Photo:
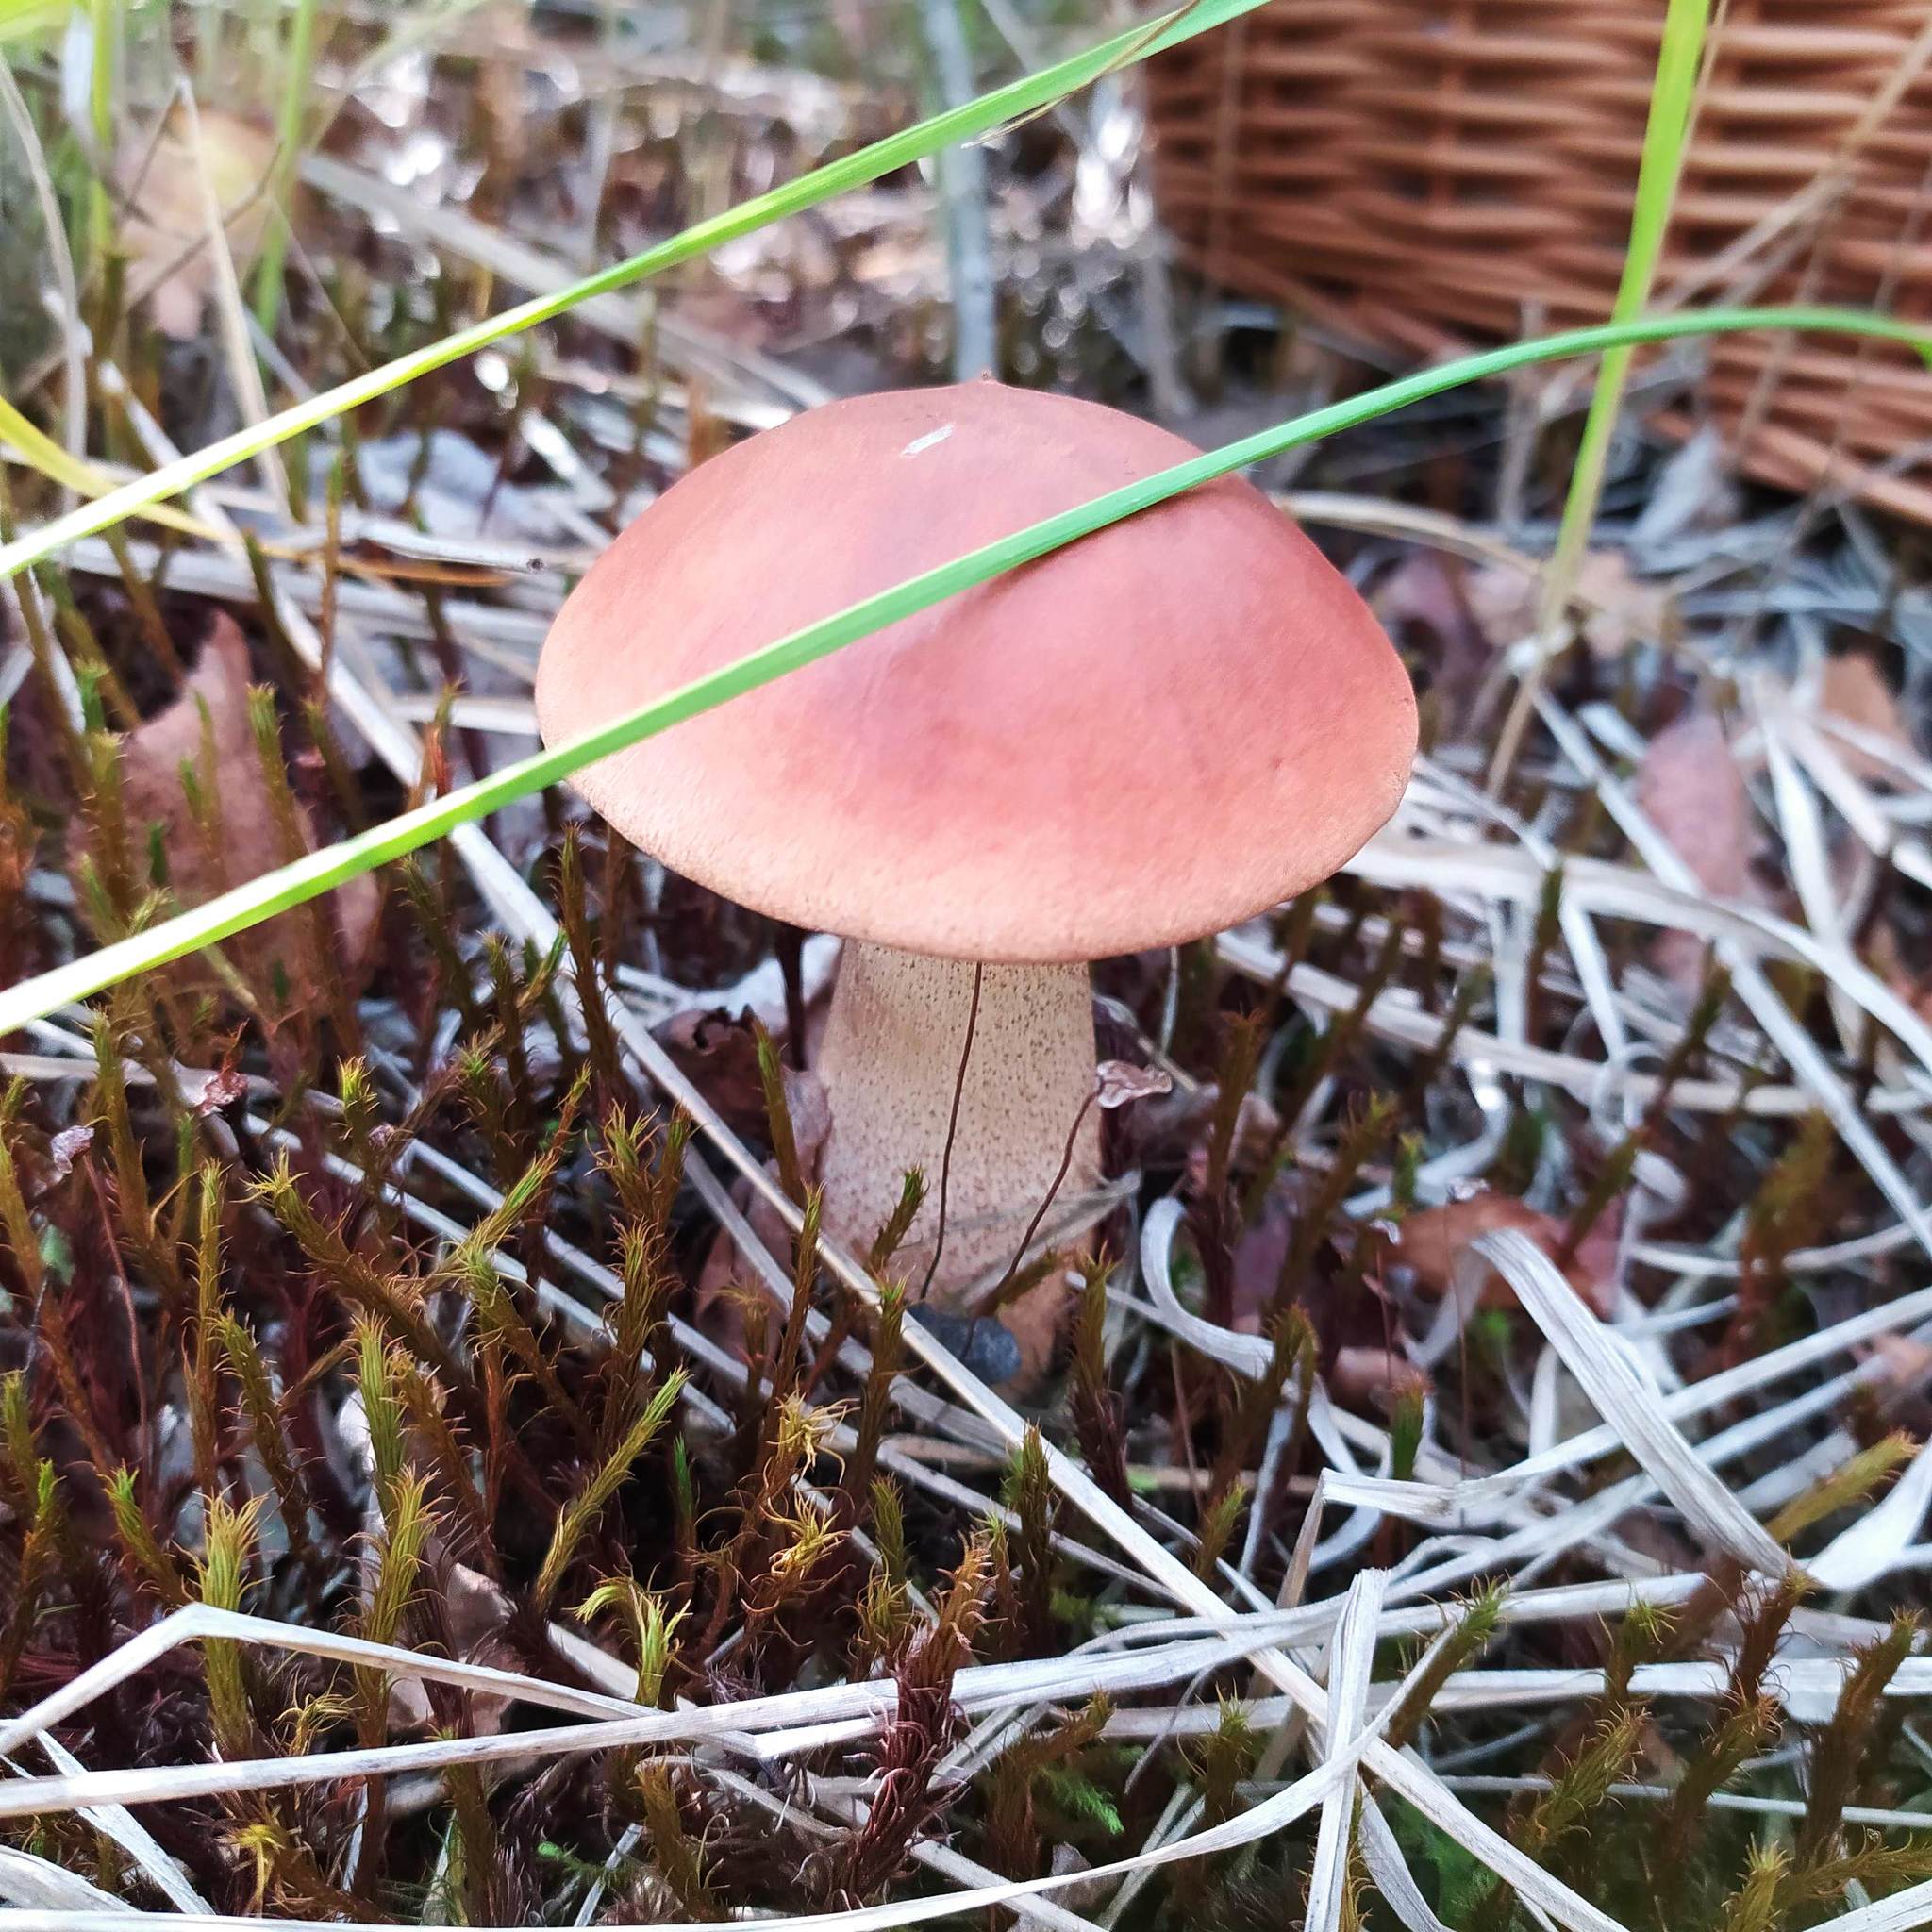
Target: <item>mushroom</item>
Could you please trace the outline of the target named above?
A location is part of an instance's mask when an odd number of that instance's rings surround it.
[[[1286,515],[1245,480],[1210,482],[895,624],[842,651],[584,769],[575,784],[617,829],[674,869],[769,915],[846,939],[816,1070],[829,1090],[833,1120],[821,1168],[825,1228],[862,1253],[896,1202],[906,1170],[923,1168],[929,1191],[898,1261],[936,1308],[964,1315],[1008,1266],[1051,1189],[1074,1197],[1100,1179],[1090,960],[1196,939],[1254,915],[1332,874],[1391,815],[1417,741],[1414,697],[1400,661],[1362,600]],[[561,608],[541,653],[535,703],[545,741],[559,743],[874,592],[1198,452],[1172,433],[1108,408],[988,381],[833,402],[727,450],[678,480],[615,539]],[[1067,1290],[1055,1280],[1002,1310],[1023,1381],[1048,1362]]]

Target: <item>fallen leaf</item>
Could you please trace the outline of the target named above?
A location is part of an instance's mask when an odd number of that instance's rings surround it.
[[[1607,1283],[1615,1274],[1622,1247],[1624,1201],[1619,1197],[1608,1203],[1577,1244],[1574,1259],[1575,1271],[1582,1279]],[[1647,1224],[1655,1228],[1669,1220],[1671,1211],[1655,1193],[1651,1196],[1653,1209]]]
[[[1703,886],[1713,894],[1729,897],[1745,892],[1751,880],[1751,862],[1758,842],[1757,823],[1743,776],[1720,720],[1707,710],[1690,712],[1658,733],[1651,742],[1637,777],[1637,800],[1646,816],[1670,843]]]
[[[821,1155],[831,1127],[832,1117],[828,1093],[822,1080],[814,1074],[786,1066],[781,1071],[787,1110],[791,1122],[793,1138],[802,1174],[811,1181],[817,1176]]]
[[[144,858],[152,826],[167,862],[169,890],[182,907],[192,907],[281,865],[285,858],[248,715],[249,662],[246,642],[232,618],[219,611],[187,683],[172,704],[127,734],[119,748],[124,811],[138,863]],[[281,914],[225,941],[225,951],[243,972],[263,984],[276,960],[289,975],[294,1004],[316,997],[326,975],[359,985],[372,954],[379,889],[366,875],[336,890],[325,902],[338,952],[332,959],[314,959],[313,923],[303,910]],[[204,716],[220,816],[220,839],[211,842],[196,828],[180,778],[183,764],[199,767],[204,759]],[[295,808],[305,848],[315,846],[313,827],[299,802]]]
[[[1635,782],[1638,805],[1712,897],[1753,901],[1761,897],[1752,868],[1762,836],[1743,775],[1720,720],[1710,710],[1692,710],[1653,738]],[[1666,931],[1652,945],[1652,962],[1657,971],[1688,997],[1694,997],[1702,982],[1704,941],[1682,931]]]
[[[1477,1237],[1503,1230],[1519,1231],[1555,1259],[1564,1233],[1563,1224],[1514,1197],[1485,1190],[1469,1197],[1414,1210],[1400,1223],[1392,1248],[1392,1258],[1410,1269],[1419,1291],[1437,1299],[1450,1292],[1458,1261]],[[1573,1261],[1564,1273],[1585,1302],[1602,1317],[1610,1314],[1608,1284]],[[1486,1307],[1514,1307],[1514,1296],[1502,1275],[1490,1272],[1481,1297]]]
[[[1120,1144],[1132,1158],[1124,1164],[1143,1167],[1153,1164],[1185,1166],[1188,1187],[1196,1192],[1207,1184],[1208,1138],[1220,1093],[1217,1083],[1206,1082],[1151,1098],[1118,1120],[1124,1133]],[[1237,1172],[1251,1172],[1274,1145],[1281,1127],[1277,1112],[1264,1097],[1251,1092],[1243,1095],[1238,1108],[1231,1164]]]
[[[1231,1309],[1232,1325],[1241,1332],[1258,1333],[1262,1312],[1271,1307],[1295,1231],[1298,1205],[1292,1180],[1273,1188],[1264,1198],[1257,1212],[1233,1241]]]
[[[201,1078],[197,1091],[188,1095],[190,1107],[198,1118],[207,1118],[238,1104],[247,1096],[248,1087],[246,1076],[232,1065],[225,1066],[208,1073]]]
[[[756,1036],[748,1018],[719,1007],[687,1008],[673,1015],[653,1028],[654,1037],[680,1070],[735,1131],[763,1133],[767,1124],[762,1083],[758,1066]]]
[[[1641,641],[1673,645],[1680,630],[1674,601],[1666,588],[1636,577],[1623,550],[1589,552],[1578,567],[1574,581],[1574,598],[1580,608],[1580,635],[1591,654],[1601,660],[1614,659]],[[1466,586],[1471,609],[1496,648],[1506,648],[1535,630],[1539,618],[1541,581],[1506,565],[1492,564],[1472,573]]]
[[[1474,695],[1492,660],[1497,644],[1513,641],[1484,622],[1472,601],[1470,570],[1461,560],[1420,546],[1410,552],[1372,591],[1370,601],[1379,622],[1430,690],[1441,692],[1454,709]]]
[[[1874,738],[1895,745],[1907,756],[1917,754],[1901,708],[1875,658],[1865,650],[1856,649],[1827,658],[1823,668],[1818,697],[1819,711],[1837,717]],[[1896,783],[1898,774],[1881,758],[1833,735],[1830,745],[1849,769],[1867,781]]]
[[[783,974],[776,959],[769,958],[735,983],[700,995],[698,1003],[680,1008],[655,1025],[652,1035],[735,1131],[762,1136],[768,1126],[754,1022],[763,1025],[777,1045],[786,1044],[787,1018]],[[799,965],[808,1012],[806,1045],[809,1052],[837,962],[839,941],[815,934],[804,942]],[[830,1129],[824,1091],[817,1079],[804,1080],[788,1065],[785,1070],[787,1100],[793,1112],[793,1130],[803,1157],[815,1109],[826,1117],[818,1138]]]
[[[158,137],[128,143],[117,159],[115,175],[128,204],[119,235],[127,255],[132,299],[146,295],[156,328],[182,341],[199,334],[204,305],[214,287],[217,266],[210,250],[202,176],[204,169],[223,218],[227,248],[239,271],[252,260],[264,233],[272,201],[264,185],[277,147],[272,133],[251,122],[214,108],[201,108],[192,120],[177,101],[170,109]]]
[[[1425,1373],[1389,1345],[1351,1344],[1337,1349],[1326,1367],[1326,1379],[1331,1395],[1347,1404],[1374,1401],[1389,1408],[1405,1393],[1425,1394],[1431,1385]]]
[[[508,1635],[514,1610],[508,1596],[484,1574],[448,1557],[440,1538],[432,1536],[425,1546],[425,1562],[436,1587],[442,1645],[456,1661],[509,1671],[521,1669],[524,1659]],[[390,1681],[391,1722],[417,1730],[428,1728],[435,1713],[423,1679],[397,1673]],[[514,1697],[489,1691],[468,1692],[469,1725],[475,1736],[499,1734]],[[370,1560],[363,1565],[364,1593],[374,1587],[375,1564]]]
[[[488,7],[477,19],[477,45],[487,50],[478,62],[475,98],[490,168],[505,194],[516,180],[529,154],[532,112],[525,96],[528,73],[536,51],[527,33],[527,9],[521,5],[498,5]]]

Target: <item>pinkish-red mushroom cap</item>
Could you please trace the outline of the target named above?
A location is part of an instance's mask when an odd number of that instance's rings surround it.
[[[724,895],[784,920],[912,951],[1001,962],[1083,960],[1191,939],[1237,922],[1331,874],[1391,815],[1417,742],[1414,697],[1404,668],[1366,605],[1292,522],[1246,481],[1225,477],[898,623],[804,669],[585,769],[575,785],[631,841]],[[984,382],[836,401],[734,447],[680,479],[620,535],[565,603],[543,648],[535,696],[544,740],[558,744],[905,578],[1197,453],[1169,431],[1089,402]]]

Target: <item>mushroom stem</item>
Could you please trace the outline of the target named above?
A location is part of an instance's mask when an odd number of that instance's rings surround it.
[[[939,1307],[969,1313],[982,1283],[1003,1273],[1065,1161],[1059,1198],[1066,1201],[1096,1184],[1100,1172],[1098,1114],[1091,1107],[1096,1056],[1089,973],[1085,964],[996,965],[928,957],[847,941],[816,1069],[829,1092],[833,1122],[821,1164],[826,1228],[863,1254],[897,1202],[906,1170],[920,1167],[927,1184],[926,1200],[893,1264],[918,1291],[939,1241],[942,1171],[945,1197],[943,1241],[926,1298]],[[1003,1309],[1000,1318],[1020,1342],[1024,1375],[1046,1367],[1065,1294],[1062,1285],[1049,1280]],[[957,1090],[958,1122],[946,1153]],[[972,1018],[976,973],[979,1008]]]

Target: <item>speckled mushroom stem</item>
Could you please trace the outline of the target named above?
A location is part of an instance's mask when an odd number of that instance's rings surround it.
[[[1087,965],[989,965],[984,967],[950,1160],[943,1249],[927,1298],[938,1307],[960,1311],[964,1291],[990,1271],[1004,1271],[1060,1168],[1076,1118],[1081,1124],[1057,1205],[1096,1185],[1100,1173],[1098,1111],[1085,1107],[1095,1087],[1095,1043]],[[832,1126],[821,1162],[826,1228],[862,1255],[899,1198],[904,1172],[917,1165],[927,1177],[927,1199],[894,1265],[917,1289],[932,1257],[948,1128],[972,1008],[975,965],[847,941],[816,1068],[831,1098]],[[1067,1293],[1051,1279],[1002,1311],[1000,1318],[1020,1342],[1024,1378],[1046,1368]]]

